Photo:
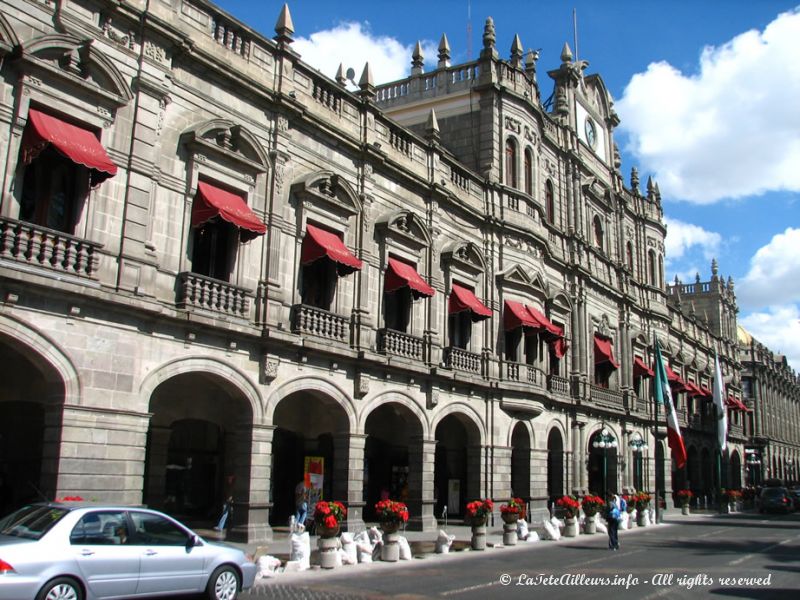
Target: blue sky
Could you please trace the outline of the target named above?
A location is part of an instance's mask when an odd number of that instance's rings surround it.
[[[721,275],[735,279],[740,323],[775,352],[784,353],[795,370],[800,370],[800,6],[797,1],[763,0],[717,0],[532,2],[496,0],[360,1],[300,0],[288,3],[295,27],[295,48],[307,62],[332,78],[340,61],[360,74],[367,59],[378,84],[407,75],[413,47],[420,40],[429,68],[434,68],[440,35],[447,34],[454,63],[466,61],[468,11],[471,15],[473,59],[479,54],[485,17],[494,18],[499,53],[507,59],[515,33],[520,35],[524,48],[542,49],[537,69],[543,99],[553,91],[546,71],[557,68],[564,42],[574,48],[573,9],[577,12],[579,58],[590,61],[587,73],[600,73],[612,95],[622,123],[614,134],[621,151],[626,181],[632,165],[638,168],[643,182],[652,174],[659,183],[668,225],[666,276],[692,282],[698,271],[702,280],[709,279],[711,257],[718,259]],[[270,38],[283,2],[224,0],[219,6]]]

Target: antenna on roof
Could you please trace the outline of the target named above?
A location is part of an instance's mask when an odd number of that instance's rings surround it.
[[[472,58],[472,36],[471,13],[471,0],[468,0],[467,5],[467,62],[470,62]]]
[[[577,10],[573,7],[573,30],[574,38],[575,60],[576,65],[579,61],[578,35],[577,20]]]

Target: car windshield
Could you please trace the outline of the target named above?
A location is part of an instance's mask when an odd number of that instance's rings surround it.
[[[69,510],[63,507],[39,505],[30,505],[22,508],[0,520],[0,535],[18,537],[27,539],[38,540],[48,532]]]
[[[782,488],[769,488],[762,491],[762,496],[766,498],[773,498],[783,496],[786,494],[785,490]]]

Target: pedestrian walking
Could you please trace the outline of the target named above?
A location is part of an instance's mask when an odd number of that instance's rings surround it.
[[[306,486],[305,480],[301,480],[297,485],[295,489],[295,504],[296,508],[295,519],[296,524],[304,526],[308,512],[308,489]]]
[[[619,550],[618,533],[619,523],[621,516],[619,499],[613,492],[608,492],[606,499],[606,504],[604,514],[605,520],[607,521],[608,539],[609,537],[608,545],[609,549],[615,550]]]

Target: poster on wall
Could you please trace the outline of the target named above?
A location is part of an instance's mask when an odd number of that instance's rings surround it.
[[[306,487],[308,490],[308,502],[309,508],[313,510],[314,505],[322,499],[322,494],[324,475],[324,457],[306,456],[304,462],[304,478]]]

